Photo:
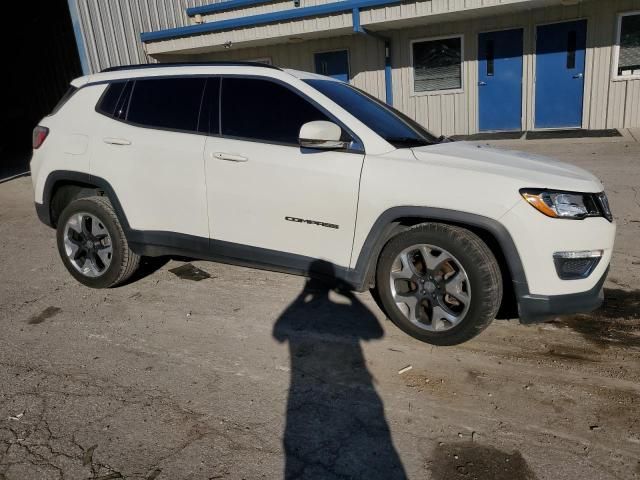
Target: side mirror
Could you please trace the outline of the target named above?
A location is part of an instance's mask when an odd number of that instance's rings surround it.
[[[299,135],[299,143],[301,147],[317,149],[342,149],[347,147],[350,143],[341,140],[342,132],[341,128],[334,123],[326,121],[312,121],[302,125]]]

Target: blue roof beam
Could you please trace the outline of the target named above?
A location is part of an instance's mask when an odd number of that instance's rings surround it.
[[[317,16],[321,16],[348,11],[354,12],[354,9],[370,8],[398,3],[402,0],[345,0],[309,7],[298,8],[268,13],[199,24],[151,32],[141,33],[141,42],[147,42],[172,39],[179,37],[209,33],[267,24],[277,22],[288,21]]]

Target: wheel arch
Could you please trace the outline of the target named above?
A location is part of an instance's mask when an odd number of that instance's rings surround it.
[[[525,273],[515,243],[506,228],[494,219],[480,215],[439,208],[412,206],[391,208],[380,215],[369,232],[359,254],[353,273],[354,277],[352,282],[358,290],[365,290],[375,284],[375,273],[379,257],[385,245],[397,234],[410,227],[421,223],[432,222],[446,223],[468,229],[479,236],[491,250],[499,264],[502,273],[504,289],[503,299],[498,318],[515,318],[518,314],[518,298],[528,294],[528,286]]]
[[[116,194],[109,182],[100,177],[81,172],[57,170],[50,173],[45,182],[42,205],[36,205],[40,219],[46,224],[54,228],[63,209],[72,201],[77,199],[95,195],[106,196],[111,203],[126,235],[130,232],[129,224]]]

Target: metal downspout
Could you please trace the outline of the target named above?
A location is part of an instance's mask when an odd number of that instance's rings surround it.
[[[375,32],[370,31],[360,26],[360,12],[359,8],[354,8],[352,11],[352,21],[354,32],[356,33],[368,35],[378,39],[384,42],[385,65],[384,69],[385,87],[385,100],[389,107],[393,105],[392,67],[391,48],[391,39]]]

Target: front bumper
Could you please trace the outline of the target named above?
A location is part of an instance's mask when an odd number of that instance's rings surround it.
[[[528,294],[520,297],[518,302],[519,310],[520,322],[525,324],[541,322],[547,320],[553,316],[580,313],[587,313],[597,309],[602,305],[604,299],[603,288],[609,269],[608,266],[604,273],[600,278],[594,287],[587,291],[576,293],[549,296],[543,295]]]

